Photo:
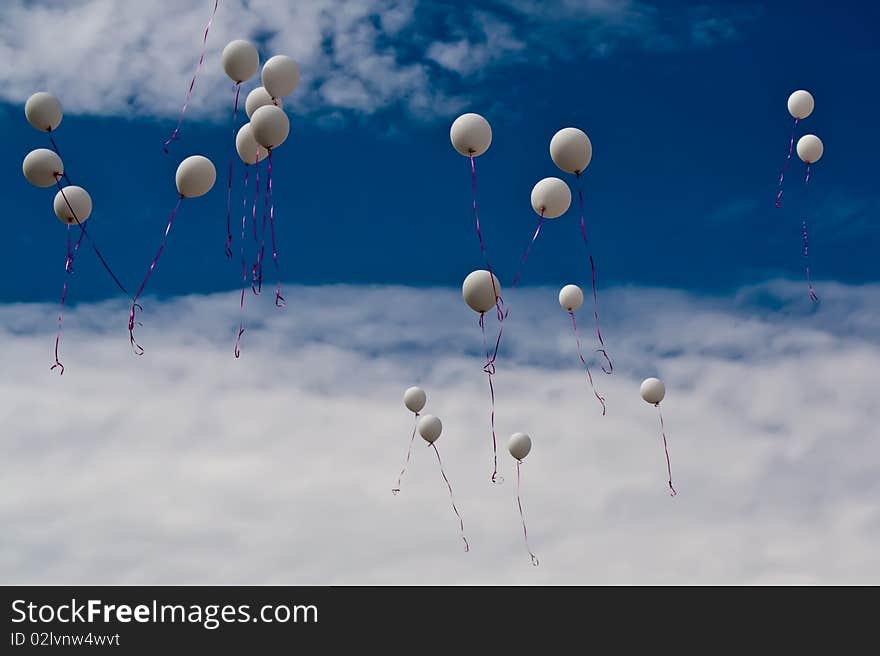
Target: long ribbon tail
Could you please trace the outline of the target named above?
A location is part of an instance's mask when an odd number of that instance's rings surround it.
[[[204,30],[202,50],[193,76],[186,95],[185,101],[182,107],[176,127],[172,133],[163,144],[163,150],[167,155],[169,151],[168,146],[173,141],[177,139],[182,123],[186,111],[192,95],[196,81],[202,68],[206,52],[208,34],[211,27],[218,8],[219,0],[215,0],[213,10],[210,18]]]
[[[532,247],[539,235],[543,224],[543,211],[542,211],[535,231],[522,257],[522,258],[519,270],[516,275],[512,287],[516,287],[518,284],[525,264],[530,253]]]
[[[448,488],[452,508],[459,521],[461,538],[464,543],[464,551],[469,552],[469,545],[464,532],[463,520],[455,504],[452,487],[444,470],[440,455],[435,444],[431,442],[431,446],[435,451],[440,469],[441,474]]]
[[[522,463],[522,460],[517,460],[516,467],[517,476],[516,491],[517,503],[522,525],[525,544],[531,558],[532,566],[539,566],[539,560],[532,551],[529,545],[527,529],[521,502],[520,487],[520,467]]]
[[[233,238],[231,231],[231,208],[232,186],[233,164],[235,153],[235,143],[237,120],[237,111],[241,88],[240,83],[235,83],[235,97],[233,115],[233,125],[232,129],[233,145],[228,164],[227,206],[227,215],[226,219],[227,235],[225,247],[225,253],[227,258],[232,259],[232,254],[231,246]]]
[[[275,232],[275,224],[274,201],[272,198],[272,152],[270,148],[268,155],[268,179],[267,183],[269,199],[270,199],[269,219],[272,251],[277,283],[276,283],[275,306],[281,308],[286,307],[286,302],[284,298],[281,294],[281,285],[280,270],[278,260],[278,255]]]
[[[419,419],[419,413],[416,412],[411,438],[407,452],[405,462],[401,470],[395,487],[391,490],[393,495],[397,495],[401,489],[401,481],[407,470],[411,457],[412,449]]]
[[[803,254],[805,263],[805,271],[806,279],[808,283],[809,295],[810,300],[814,303],[819,303],[819,298],[814,289],[811,278],[809,259],[809,249],[806,214],[802,221]],[[811,168],[808,163],[806,170],[804,186],[806,191],[810,178]]]
[[[64,191],[64,187],[61,184],[60,180],[56,175],[56,183],[69,210],[71,215],[81,231],[81,235],[80,239],[77,243],[81,242],[83,235],[88,241],[103,267],[110,276],[116,285],[126,296],[130,297],[129,293],[119,280],[98,248],[96,244],[86,229],[84,223],[79,220]]]
[[[602,371],[607,374],[613,373],[613,364],[607,353],[600,326],[598,308],[597,285],[597,274],[594,259],[590,248],[585,225],[584,198],[581,178],[579,173],[576,174],[577,181],[580,212],[580,220],[581,232],[585,247],[588,254],[591,270],[592,291],[594,303],[594,318],[597,336],[600,346],[596,351],[602,355],[608,368],[603,363],[601,366]]]
[[[576,340],[578,355],[586,371],[588,380],[594,394],[602,406],[602,416],[605,416],[606,412],[606,405],[604,397],[597,392],[590,369],[583,355],[581,341],[579,335],[576,319],[573,311],[569,311],[569,314],[572,320],[573,329]]]
[[[256,208],[259,201],[260,188],[259,169],[260,164],[258,156],[258,160],[255,165],[255,187],[252,208],[252,222],[254,242],[254,247],[256,258],[259,258],[259,251],[258,224],[256,214]],[[255,258],[255,263],[251,265],[252,277],[251,289],[254,295],[260,295],[261,291],[261,279],[259,288],[257,285],[258,275],[258,262]]]
[[[270,204],[270,194],[271,188],[270,184],[271,178],[271,150],[268,157],[269,163],[269,170],[267,174],[267,181],[266,185],[261,228],[260,243],[260,247],[257,254],[256,262],[253,268],[253,282],[252,286],[253,292],[257,295],[261,294],[263,278],[263,265],[265,250],[265,243],[266,229]]]
[[[670,461],[667,441],[662,413],[658,402],[656,405],[660,422],[661,431],[667,467],[668,477],[668,485],[670,492],[670,496],[674,497],[677,493],[673,486]]]
[[[245,164],[244,188],[242,198],[242,208],[241,231],[240,253],[242,277],[242,283],[240,295],[240,324],[235,342],[234,353],[236,359],[240,357],[241,338],[244,332],[244,301],[248,278],[247,271],[247,265],[245,255],[245,242],[247,219],[248,188],[249,174],[249,166]]]
[[[496,371],[494,362],[500,342],[502,329],[500,327],[497,341],[496,339],[495,355],[490,355],[485,328],[485,313],[481,313],[479,321],[484,347],[486,354],[486,363],[483,368],[484,371],[487,375],[489,385],[490,397],[490,428],[492,439],[493,463],[493,471],[491,477],[492,483],[497,484],[503,483],[503,478],[498,472],[497,441],[495,426],[495,398],[493,378]]]
[[[143,355],[144,350],[137,342],[134,337],[135,317],[136,312],[143,310],[142,306],[137,302],[144,289],[165,247],[168,235],[183,198],[183,195],[179,196],[176,204],[169,218],[162,240],[158,249],[137,292],[134,297],[130,309],[129,322],[128,327],[130,335],[130,341],[133,352],[138,356]],[[138,322],[137,325],[143,325]]]
[[[55,362],[50,368],[50,371],[60,367],[59,375],[63,375],[65,368],[60,359],[59,354],[59,350],[62,333],[63,311],[64,311],[68,287],[68,280],[73,271],[73,261],[84,236],[82,231],[72,250],[71,245],[71,224],[67,225],[67,251],[65,267],[65,275],[57,320],[58,326],[54,348]]]
[[[777,208],[781,208],[783,193],[783,184],[785,175],[792,156],[793,151],[795,134],[799,119],[795,118],[791,133],[788,152],[781,171],[778,182],[778,189],[775,204]]]

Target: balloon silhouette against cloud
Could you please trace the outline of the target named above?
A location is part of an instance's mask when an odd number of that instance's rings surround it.
[[[426,393],[421,387],[413,386],[405,390],[403,399],[405,407],[414,414],[414,421],[411,438],[409,444],[404,465],[400,472],[396,485],[391,492],[396,495],[400,492],[402,479],[408,467],[411,457],[412,448],[418,425],[421,410],[423,410],[427,401]]]
[[[577,323],[574,312],[583,304],[584,297],[582,289],[574,284],[570,284],[565,286],[560,290],[558,299],[561,307],[570,315],[572,323],[573,330],[576,340],[577,351],[579,358],[585,369],[589,383],[602,408],[602,414],[604,417],[606,410],[605,399],[596,389],[589,366],[583,355],[580,337],[578,331]]]
[[[808,134],[801,137],[798,141],[796,148],[798,156],[806,165],[804,188],[806,192],[811,176],[811,167],[823,156],[824,148],[822,141],[816,136],[812,134]],[[816,304],[819,299],[813,287],[810,270],[806,208],[802,221],[803,254],[805,262],[805,272],[808,285],[809,297]]]
[[[582,130],[572,127],[567,127],[556,132],[552,138],[549,147],[551,158],[558,168],[567,173],[575,174],[576,178],[580,215],[580,224],[581,234],[590,264],[592,287],[594,323],[599,345],[596,351],[602,355],[605,361],[601,369],[608,374],[613,373],[613,365],[606,349],[600,326],[598,309],[597,272],[595,262],[588,240],[585,222],[584,197],[582,175],[592,160],[593,149],[590,139]]]
[[[668,485],[671,496],[676,496],[677,492],[673,486],[670,461],[664,423],[660,403],[665,397],[665,385],[659,378],[651,377],[646,379],[641,383],[640,390],[640,394],[643,400],[657,408],[659,418],[668,474]]]
[[[530,436],[525,433],[518,432],[512,435],[508,442],[508,450],[511,455],[516,461],[516,494],[517,504],[521,520],[525,545],[530,556],[533,566],[539,566],[539,560],[532,551],[529,545],[528,534],[522,506],[520,490],[521,488],[521,475],[520,468],[524,460],[531,450],[532,444]]]

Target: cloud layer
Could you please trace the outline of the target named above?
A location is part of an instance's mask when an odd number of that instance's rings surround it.
[[[535,445],[523,468],[523,502],[539,567],[530,567],[516,511],[513,462],[502,452],[504,485],[489,484],[488,387],[481,369],[479,329],[455,290],[344,286],[289,289],[286,312],[251,299],[243,356],[234,361],[231,350],[238,320],[236,294],[146,301],[140,337],[148,353],[139,360],[128,352],[123,304],[78,305],[66,318],[63,379],[48,373],[55,307],[38,305],[0,306],[2,441],[0,579],[5,583],[753,583],[880,582],[878,480],[880,407],[873,396],[880,359],[880,287],[821,286],[823,305],[811,312],[803,286],[779,282],[746,289],[727,298],[697,298],[675,290],[620,289],[603,292],[604,328],[617,372],[596,378],[610,408],[604,419],[579,367],[569,324],[551,288],[514,292],[496,379],[499,436],[529,431]],[[418,443],[399,497],[389,493],[405,454],[413,419],[401,405],[402,390],[413,383],[427,388],[428,408],[445,422],[439,446],[472,549],[465,555],[434,454]],[[663,406],[678,498],[665,495],[665,468],[655,411],[637,397],[640,378],[656,374],[666,379],[668,392]],[[592,344],[589,312],[581,311],[582,338]]]
[[[264,54],[286,53],[300,60],[304,74],[302,87],[291,100],[297,110],[333,117],[338,113],[368,114],[398,105],[422,120],[449,115],[463,106],[461,78],[481,77],[498,65],[537,64],[549,57],[603,56],[622,47],[653,50],[700,47],[735,38],[752,14],[740,10],[714,14],[691,8],[672,11],[629,0],[600,0],[588,2],[512,0],[475,9],[447,8],[417,0],[376,0],[340,2],[325,0],[285,3],[268,0],[223,0],[209,34],[206,62],[189,111],[196,116],[225,116],[233,94],[219,64],[219,52],[231,38],[248,38],[258,43]],[[0,21],[0,72],[5,82],[0,92],[1,99],[20,105],[35,90],[48,89],[60,97],[67,111],[100,115],[171,117],[178,113],[200,52],[204,29],[212,8],[211,0],[177,0],[173,2],[121,3],[110,0],[78,0],[64,3],[22,0],[7,0]]]

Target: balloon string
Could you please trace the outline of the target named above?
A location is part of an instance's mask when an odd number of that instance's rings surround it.
[[[244,301],[247,284],[247,266],[244,246],[245,242],[247,219],[248,190],[249,174],[249,165],[245,164],[245,173],[243,186],[242,203],[241,236],[240,251],[240,255],[242,275],[242,283],[240,295],[240,324],[236,339],[234,350],[235,358],[239,358],[240,354],[241,338],[244,332]]]
[[[268,215],[268,211],[270,203],[271,179],[271,149],[268,158],[269,163],[268,166],[267,181],[263,209],[260,240],[260,246],[254,267],[254,284],[252,284],[252,289],[257,296],[261,294],[263,278],[263,262],[265,250],[265,240]]]
[[[605,416],[606,412],[606,405],[604,397],[600,395],[596,389],[589,366],[586,361],[583,355],[581,341],[579,335],[576,319],[573,311],[568,311],[571,318],[575,337],[576,337],[577,351],[580,359],[585,368],[590,385],[594,394],[599,401],[602,407],[602,415]]]
[[[500,326],[495,348],[495,354],[490,356],[485,327],[485,313],[480,313],[479,324],[482,333],[483,343],[486,354],[486,363],[483,368],[484,371],[487,375],[489,385],[490,397],[490,427],[492,438],[493,460],[493,472],[491,476],[492,483],[497,484],[503,483],[503,477],[499,475],[498,470],[497,447],[497,440],[495,426],[495,398],[493,378],[496,371],[494,362],[500,342],[502,330]]]
[[[521,519],[525,544],[530,555],[532,564],[534,566],[539,566],[539,560],[531,550],[528,539],[528,535],[522,507],[520,492],[520,467],[522,463],[522,460],[517,460],[516,466],[517,476],[516,491],[517,503]]]
[[[259,199],[260,188],[259,169],[259,153],[258,151],[255,174],[255,186],[252,209],[252,221],[255,253],[259,259],[259,250],[258,246],[259,242],[257,226],[256,209]],[[261,291],[261,279],[259,288],[257,287],[258,273],[258,262],[255,261],[251,268],[252,270],[252,281],[251,286],[252,290],[255,295],[260,295]]]
[[[814,289],[811,279],[809,260],[809,249],[806,216],[803,217],[802,224],[803,254],[805,262],[805,269],[806,279],[808,283],[809,297],[813,303],[819,303],[819,298]],[[806,190],[810,178],[811,168],[808,163],[806,170],[804,186]]]
[[[536,240],[542,228],[544,216],[544,210],[542,210],[540,216],[535,232],[524,253],[521,261],[520,268],[515,277],[512,287],[516,287],[518,285],[523,269],[532,247]]]
[[[56,154],[61,157],[60,151],[51,133],[51,127],[47,132],[53,149]],[[66,171],[60,174],[66,181],[68,185],[72,184],[68,175]]]
[[[608,366],[607,370],[604,363],[601,366],[602,371],[610,375],[613,371],[613,364],[607,353],[601,331],[598,310],[597,285],[597,274],[594,259],[590,249],[585,226],[584,197],[580,172],[576,173],[580,211],[580,218],[581,232],[584,243],[587,250],[591,268],[591,272],[592,290],[594,302],[594,318],[598,340],[600,345],[595,351],[601,354]]]
[[[793,153],[794,141],[796,130],[799,120],[799,118],[795,118],[791,133],[788,152],[781,171],[778,183],[778,190],[775,205],[777,208],[781,207],[782,202],[784,177]]]
[[[444,470],[441,458],[438,450],[435,444],[431,443],[430,445],[435,451],[442,476],[447,486],[449,492],[452,508],[459,520],[460,526],[460,534],[465,546],[464,551],[469,552],[469,545],[464,533],[463,520],[456,506],[454,499],[452,487]]]
[[[138,300],[144,289],[165,247],[166,241],[177,212],[183,199],[183,195],[179,195],[177,202],[169,218],[162,240],[158,249],[137,292],[133,298],[130,310],[128,327],[130,335],[130,341],[133,352],[139,356],[143,355],[144,350],[137,342],[134,337],[135,317],[136,311],[142,311],[143,309]],[[139,321],[137,325],[142,325]]]
[[[400,491],[402,478],[406,472],[411,458],[411,454],[418,423],[419,417],[420,416],[418,412],[414,413],[415,417],[411,438],[407,452],[404,465],[400,472],[396,486],[391,490],[392,494],[397,495]]]
[[[177,124],[174,130],[167,140],[163,144],[163,150],[167,155],[169,151],[168,146],[173,141],[177,139],[187,107],[191,99],[195,84],[203,64],[206,52],[208,34],[211,27],[218,8],[219,0],[215,0],[213,11],[204,31],[202,50],[193,76],[186,95],[185,101],[182,107]]]
[[[673,486],[672,480],[670,460],[669,455],[667,441],[662,413],[660,409],[659,402],[654,406],[657,407],[660,423],[664,449],[666,460],[668,476],[668,485],[670,492],[670,496],[674,497],[677,493]]]
[[[60,342],[62,335],[62,327],[63,315],[68,287],[68,278],[73,272],[73,261],[84,236],[82,232],[71,250],[71,224],[67,225],[67,251],[65,267],[65,274],[58,316],[58,330],[56,336],[54,353],[55,355],[55,363],[50,367],[50,371],[60,367],[59,375],[63,375],[65,369],[59,358],[59,352]]]
[[[229,157],[228,170],[227,201],[227,237],[225,247],[225,254],[228,259],[232,258],[231,244],[233,239],[231,231],[231,205],[232,185],[233,163],[235,152],[235,144],[237,117],[237,110],[241,88],[239,83],[235,83],[235,97],[233,115],[233,125],[232,129],[233,139],[233,147]]]
[[[491,264],[484,241],[477,206],[477,177],[475,167],[475,159],[473,155],[469,156],[471,166],[472,176],[472,202],[475,221],[476,231],[479,241],[481,251],[485,259],[496,300],[496,305],[499,322],[503,321],[507,315],[504,310],[504,303],[495,284],[495,280]]]
[[[274,266],[276,271],[276,285],[275,306],[281,308],[286,307],[286,302],[284,298],[281,294],[281,285],[280,270],[278,262],[278,256],[275,232],[275,224],[274,201],[272,198],[272,152],[269,148],[268,155],[268,181],[267,179],[268,195],[271,203],[269,211],[269,219]]]

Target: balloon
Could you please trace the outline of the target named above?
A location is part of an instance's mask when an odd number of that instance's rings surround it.
[[[563,287],[559,293],[559,302],[563,309],[570,312],[577,310],[582,305],[584,298],[584,294],[580,287],[570,284]]]
[[[424,415],[419,421],[417,426],[420,436],[427,442],[431,444],[438,439],[442,431],[442,423],[438,417],[431,415]]]
[[[585,170],[592,158],[592,146],[590,140],[586,134],[578,128],[570,127],[559,130],[552,138],[550,144],[550,151],[551,157],[556,166],[569,173],[579,174]]]
[[[414,413],[419,413],[424,407],[426,403],[426,393],[421,387],[414,386],[407,389],[404,394],[404,403],[408,410]]]
[[[177,189],[181,196],[189,198],[199,197],[210,191],[216,181],[216,171],[212,162],[206,157],[199,155],[194,155],[183,160],[177,168],[176,177]]]
[[[487,151],[491,143],[492,137],[491,127],[484,117],[475,113],[467,113],[458,117],[453,123],[450,129],[450,137],[453,147],[462,155],[475,157],[481,155]]]
[[[811,94],[805,90],[797,90],[791,94],[787,102],[787,107],[790,114],[797,119],[803,119],[807,117],[813,112],[814,106],[814,100]]]
[[[222,53],[222,64],[225,72],[235,83],[240,83],[250,79],[257,71],[259,67],[259,55],[255,46],[246,40],[237,39],[228,43]]]
[[[525,433],[520,432],[512,434],[508,442],[508,449],[510,453],[516,460],[521,461],[529,454],[532,444],[530,436]]]
[[[52,94],[42,91],[33,94],[28,99],[25,106],[25,114],[28,121],[32,126],[38,130],[48,132],[56,129],[62,120],[63,114],[62,108],[60,102]]]
[[[63,189],[63,193],[59,190],[54,199],[53,205],[55,214],[63,223],[67,224],[84,223],[90,216],[92,209],[92,201],[87,191],[81,187],[69,185]]]
[[[501,293],[500,282],[496,276],[485,270],[476,270],[469,274],[465,279],[462,286],[462,296],[467,305],[473,310],[480,313],[488,311],[496,305],[497,299]]]
[[[816,135],[808,134],[803,136],[798,140],[796,148],[799,158],[807,164],[811,164],[817,162],[822,156],[824,152],[824,147],[822,142]]]
[[[541,180],[535,185],[531,193],[531,204],[536,213],[540,214],[545,218],[552,219],[563,215],[569,208],[571,201],[571,192],[567,184],[559,178],[549,177]]]
[[[266,91],[264,87],[257,87],[248,94],[245,103],[245,108],[248,119],[252,118],[253,113],[260,107],[274,104],[279,107],[283,107],[283,103],[281,99],[273,99],[271,95]]]
[[[257,143],[253,136],[251,125],[248,123],[242,126],[238,131],[235,142],[235,146],[239,156],[244,163],[248,165],[257,163],[266,157],[268,153],[266,149]]]
[[[64,171],[62,160],[54,151],[40,147],[27,154],[22,163],[22,171],[28,182],[37,187],[48,187],[54,185]]]
[[[300,68],[296,61],[289,57],[282,55],[277,55],[272,57],[264,64],[261,75],[263,87],[274,98],[280,98],[288,95],[293,92],[300,80]]]
[[[663,382],[657,378],[652,377],[646,379],[641,383],[640,390],[640,394],[645,402],[656,405],[660,403],[665,398],[665,386]]]
[[[251,118],[251,126],[252,134],[256,142],[268,149],[280,146],[289,135],[290,127],[289,119],[282,108],[272,105],[267,105],[257,109]]]

